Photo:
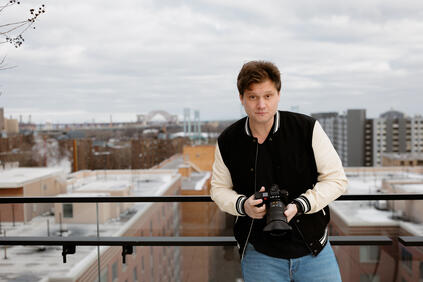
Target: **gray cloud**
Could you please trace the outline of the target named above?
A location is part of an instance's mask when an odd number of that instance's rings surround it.
[[[118,3],[107,1],[76,1],[47,1],[47,14],[41,17],[35,30],[26,33],[26,44],[20,49],[1,46],[0,52],[8,55],[8,63],[18,65],[16,69],[0,72],[0,87],[4,93],[0,98],[7,115],[31,115],[36,122],[50,121],[63,122],[101,120],[108,121],[111,113],[117,119],[135,120],[135,114],[157,109],[163,109],[180,115],[184,107],[199,109],[204,119],[223,119],[240,117],[240,109],[236,87],[236,75],[243,63],[253,59],[273,60],[281,69],[283,80],[283,95],[279,108],[286,109],[298,105],[301,112],[340,111],[364,106],[373,117],[393,106],[410,114],[421,114],[419,94],[422,90],[420,79],[423,68],[423,9],[421,1],[318,1],[247,1],[122,1]]]

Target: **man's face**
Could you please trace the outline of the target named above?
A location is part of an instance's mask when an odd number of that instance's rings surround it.
[[[249,116],[251,125],[265,125],[273,122],[273,117],[277,110],[280,97],[280,94],[277,90],[274,84],[271,80],[268,79],[260,83],[255,83],[250,85],[249,89],[244,91],[244,95],[240,95],[240,99],[248,116]]]

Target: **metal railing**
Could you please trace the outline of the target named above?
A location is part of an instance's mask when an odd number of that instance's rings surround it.
[[[53,196],[47,197],[0,197],[0,204],[21,203],[92,203],[115,202],[212,202],[211,196],[182,196],[176,195],[174,196],[128,196],[124,197],[116,196],[92,197],[57,197]],[[396,194],[394,193],[390,194],[350,194],[341,196],[335,201],[356,201],[371,200],[369,201],[378,200],[423,200],[423,194]]]
[[[63,261],[66,262],[66,255],[74,254],[76,250],[76,246],[122,246],[122,259],[125,264],[126,254],[132,254],[134,246],[236,246],[236,241],[234,237],[229,236],[202,236],[198,237],[186,236],[179,237],[175,236],[169,237],[162,236],[156,237],[60,237],[42,237],[20,236],[15,236],[11,237],[0,237],[0,245],[8,246],[21,245],[39,245],[62,246]],[[99,203],[112,202],[116,203],[121,202],[212,202],[211,196],[146,196],[140,197],[136,196],[120,197],[109,196],[111,197],[0,197],[0,204],[48,203]],[[392,245],[392,239],[387,236],[328,236],[332,245]],[[423,200],[423,194],[350,194],[339,197],[336,201],[391,200]],[[399,236],[398,241],[405,246],[423,246],[423,236]]]

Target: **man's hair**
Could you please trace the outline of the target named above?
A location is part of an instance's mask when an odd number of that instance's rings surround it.
[[[266,61],[251,61],[244,64],[242,68],[239,73],[237,80],[237,84],[238,90],[240,95],[243,95],[245,90],[248,90],[251,84],[263,82],[268,79],[274,83],[277,90],[279,92],[281,88],[281,82],[280,73],[277,67],[273,63]]]

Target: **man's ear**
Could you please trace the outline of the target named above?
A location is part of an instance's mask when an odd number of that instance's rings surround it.
[[[239,94],[239,98],[242,105],[243,105],[243,95]]]

